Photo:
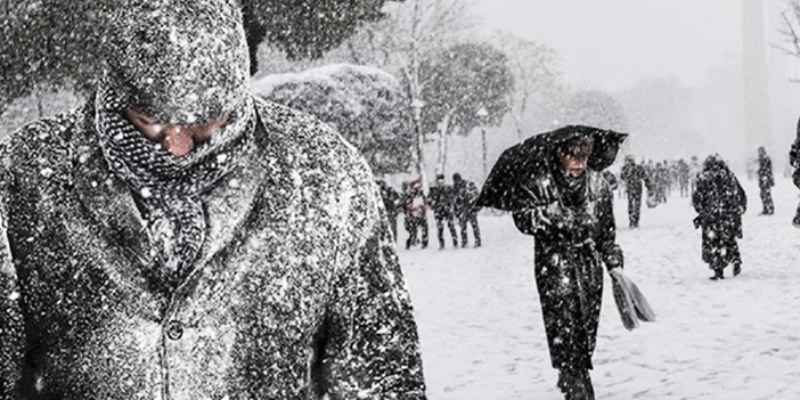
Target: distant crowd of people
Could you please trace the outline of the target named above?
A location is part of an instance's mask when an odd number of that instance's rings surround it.
[[[429,244],[428,209],[432,211],[436,224],[439,249],[445,249],[445,225],[449,231],[453,248],[468,246],[468,226],[472,228],[474,247],[481,247],[481,238],[477,212],[481,209],[474,204],[480,192],[475,183],[465,179],[458,173],[453,173],[451,185],[446,184],[444,174],[438,174],[434,184],[427,195],[424,193],[422,183],[419,179],[409,182],[402,182],[400,194],[383,180],[376,181],[380,189],[392,232],[396,242],[398,238],[397,226],[398,222],[398,215],[402,213],[404,217],[404,227],[407,233],[406,249],[419,245],[424,249]],[[456,228],[457,222],[460,229],[460,242]]]

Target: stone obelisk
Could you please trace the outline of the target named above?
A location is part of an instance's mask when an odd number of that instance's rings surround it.
[[[742,0],[742,30],[743,80],[745,135],[745,151],[748,156],[755,155],[757,146],[765,146],[769,148],[771,141],[770,107],[768,57],[765,26],[764,0]]]

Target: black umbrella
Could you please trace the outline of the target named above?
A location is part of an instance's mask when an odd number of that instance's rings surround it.
[[[476,202],[477,206],[485,206],[507,211],[513,211],[528,208],[533,200],[525,188],[532,178],[543,171],[549,170],[556,146],[579,137],[589,137],[593,139],[593,149],[588,161],[589,168],[600,171],[613,164],[621,144],[628,134],[586,126],[570,125],[552,131],[536,135],[519,144],[505,150],[493,167]]]

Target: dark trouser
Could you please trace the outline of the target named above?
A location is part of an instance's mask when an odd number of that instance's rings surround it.
[[[428,226],[426,218],[419,218],[407,217],[406,222],[406,226],[409,233],[409,236],[406,243],[406,247],[407,249],[414,245],[418,244],[418,229],[422,229],[422,248],[426,248],[428,244]]]
[[[397,214],[390,213],[389,215],[388,213],[388,220],[391,232],[392,232],[393,238],[396,243],[398,239],[397,232]]]
[[[472,225],[475,244],[476,247],[480,246],[481,244],[480,228],[479,227],[476,212],[468,212],[459,216],[459,221],[461,237],[461,243],[462,247],[466,247],[468,242],[467,231],[467,225],[468,223]]]
[[[585,369],[560,369],[559,372],[558,383],[557,385],[564,395],[566,400],[594,400],[595,396],[589,371]]]
[[[730,264],[741,264],[741,255],[738,247],[736,229],[731,223],[727,222],[715,223],[712,227],[705,227],[703,233],[703,260],[708,263],[711,269],[717,271],[722,271]]]
[[[763,214],[774,214],[774,206],[773,201],[771,195],[771,191],[769,187],[760,187],[760,196],[762,201],[763,207]]]
[[[689,195],[689,187],[688,182],[681,182],[680,185],[680,191],[681,197],[688,197]]]
[[[628,209],[629,221],[630,227],[638,227],[640,215],[642,190],[635,191],[630,189],[628,192]]]
[[[458,247],[458,243],[454,219],[452,215],[440,215],[436,216],[437,236],[439,243],[440,248],[444,248],[445,244],[444,235],[444,224],[446,220],[448,228],[450,232],[454,247]]]

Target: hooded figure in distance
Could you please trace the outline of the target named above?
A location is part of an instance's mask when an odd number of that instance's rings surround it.
[[[697,178],[697,187],[692,198],[694,207],[698,214],[694,221],[695,228],[702,228],[702,260],[707,263],[715,274],[709,279],[716,280],[724,278],[724,270],[729,264],[733,264],[733,274],[738,275],[741,271],[741,258],[736,238],[742,238],[742,215],[746,211],[747,201],[746,195],[737,178],[724,161],[717,155],[712,155],[705,160],[702,171]]]

